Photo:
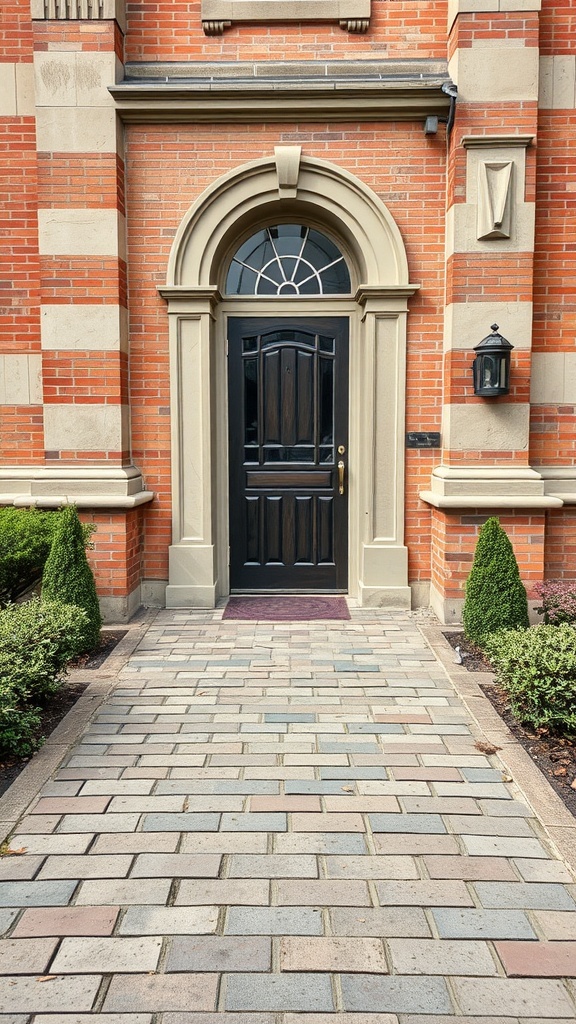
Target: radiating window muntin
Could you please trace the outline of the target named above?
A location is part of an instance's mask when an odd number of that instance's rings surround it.
[[[287,297],[322,295],[350,294],[351,286],[350,275],[344,256],[333,241],[316,229],[296,224],[280,224],[261,229],[243,243],[233,257],[227,274],[226,293],[230,295],[253,295]]]

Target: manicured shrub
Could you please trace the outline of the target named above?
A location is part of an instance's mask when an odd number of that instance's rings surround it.
[[[37,736],[41,720],[38,709],[19,706],[17,693],[2,682],[2,671],[0,666],[0,755],[25,757],[33,752],[37,747],[39,743]]]
[[[497,674],[497,680],[509,696],[512,712],[522,722],[536,728],[548,728],[551,732],[576,733],[576,629],[566,623],[556,626],[542,624],[528,629],[502,631],[487,638],[485,648]]]
[[[485,637],[501,629],[529,626],[526,592],[520,578],[518,566],[511,543],[497,517],[490,517],[481,528],[477,544],[472,568],[466,583],[466,593],[463,615],[464,631],[467,639],[482,647]]]
[[[2,677],[24,694],[27,700],[43,698],[59,687],[57,676],[70,660],[82,651],[87,628],[87,616],[83,609],[58,602],[43,602],[36,598],[26,603],[11,605],[0,612],[0,656],[4,659],[2,663]]]
[[[24,509],[7,507],[0,509],[0,607],[13,601],[40,577],[52,542],[57,513],[40,511],[36,509]]]
[[[0,754],[27,755],[37,747],[39,742],[40,706],[60,687],[67,662],[82,649],[87,623],[87,615],[82,609],[56,602],[41,603],[37,598],[26,603],[11,605],[0,612]]]
[[[93,574],[87,560],[85,550],[84,533],[75,506],[69,505],[61,510],[51,549],[45,565],[42,580],[42,600],[56,600],[66,604],[71,604],[84,609],[87,615],[87,621],[84,639],[83,651],[90,651],[98,644],[102,621]]]
[[[0,608],[16,600],[41,577],[46,560],[49,554],[61,511],[43,511],[33,508],[4,507],[0,509]],[[85,546],[89,546],[91,534],[95,528],[92,524],[83,524],[82,529]]]
[[[542,604],[535,610],[540,614],[544,614],[544,624],[558,625],[562,623],[576,624],[576,581],[549,580],[535,585],[534,589],[536,596],[540,597]]]

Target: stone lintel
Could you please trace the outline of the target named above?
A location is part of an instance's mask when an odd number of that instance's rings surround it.
[[[529,147],[535,139],[535,135],[531,134],[499,134],[495,135],[462,136],[461,145],[466,148],[479,148],[486,147],[491,148],[514,147]]]

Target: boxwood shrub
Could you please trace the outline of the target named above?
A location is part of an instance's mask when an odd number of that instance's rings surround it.
[[[529,623],[526,591],[522,583],[516,558],[510,541],[497,517],[490,517],[480,530],[471,571],[466,582],[463,624],[467,639],[483,648],[485,638],[500,629],[527,627]]]
[[[496,671],[497,681],[508,695],[512,712],[519,721],[535,728],[545,728],[555,733],[570,734],[576,733],[576,629],[567,623],[556,626],[543,624],[526,629],[504,630],[486,637],[484,647]]]
[[[38,735],[41,706],[61,685],[67,663],[84,648],[87,625],[87,615],[82,609],[56,602],[44,602],[34,599],[27,603],[11,605],[0,611],[0,754],[25,755],[35,749],[41,739]]]

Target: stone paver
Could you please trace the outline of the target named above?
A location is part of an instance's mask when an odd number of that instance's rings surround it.
[[[350,622],[262,623],[222,620],[221,611],[161,611],[87,729],[16,829],[10,843],[26,853],[0,862],[0,1024],[340,1024],[576,1024],[576,892],[571,874],[547,847],[543,831],[497,759],[478,748],[476,727],[409,614],[352,609]]]

